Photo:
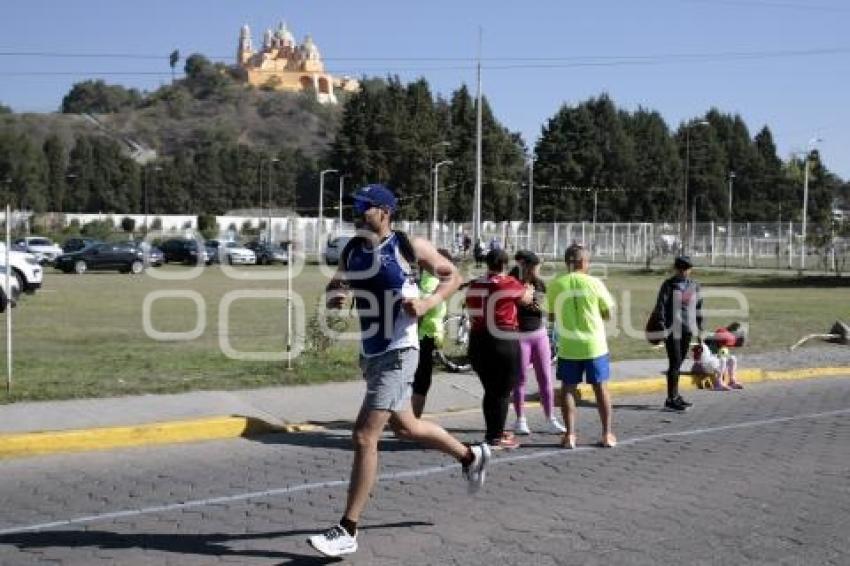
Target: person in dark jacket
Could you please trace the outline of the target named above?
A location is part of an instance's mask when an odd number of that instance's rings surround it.
[[[683,412],[693,404],[685,401],[679,393],[678,387],[681,365],[687,356],[691,339],[695,333],[699,337],[703,326],[702,301],[699,283],[691,278],[693,264],[688,256],[678,256],[674,263],[675,274],[663,282],[659,291],[655,308],[660,324],[664,329],[665,345],[669,364],[667,372],[667,396],[664,407],[670,411]]]

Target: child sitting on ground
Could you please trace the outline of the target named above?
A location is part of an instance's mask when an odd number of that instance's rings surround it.
[[[742,389],[743,387],[736,379],[735,372],[737,365],[737,359],[731,355],[726,347],[720,348],[716,356],[705,344],[698,344],[691,349],[694,361],[691,371],[696,375],[706,375],[711,379],[712,387],[715,391],[727,391],[733,389]]]
[[[721,377],[725,379],[730,389],[743,389],[743,385],[736,379],[737,359],[734,355],[731,355],[729,350],[726,346],[719,348],[718,357],[720,361],[720,366],[723,373]]]

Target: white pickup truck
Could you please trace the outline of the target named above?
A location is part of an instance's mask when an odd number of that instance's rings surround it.
[[[11,290],[7,289],[6,284],[6,266],[0,266],[0,313],[4,313],[9,305],[13,307],[16,306],[17,299],[21,292],[16,278],[10,276],[9,280],[11,286]]]
[[[17,282],[20,291],[25,293],[32,294],[42,286],[43,278],[43,269],[38,260],[33,254],[12,249],[9,253],[9,257],[13,275]],[[6,249],[5,242],[0,241],[0,266],[5,266],[6,258]]]

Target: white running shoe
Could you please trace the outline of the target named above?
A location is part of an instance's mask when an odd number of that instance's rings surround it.
[[[315,549],[322,554],[329,557],[335,557],[356,552],[357,546],[356,535],[352,536],[340,525],[335,525],[324,533],[311,536],[308,539],[309,544]]]
[[[513,428],[516,435],[530,435],[531,432],[528,426],[527,419],[524,417],[518,417],[515,423]]]
[[[462,472],[464,477],[468,482],[468,493],[473,494],[480,490],[484,483],[486,478],[486,469],[491,457],[490,447],[485,443],[470,446],[474,457],[473,462],[468,466],[463,468]]]
[[[557,418],[553,416],[548,421],[546,432],[553,434],[562,434],[566,432],[566,428]]]

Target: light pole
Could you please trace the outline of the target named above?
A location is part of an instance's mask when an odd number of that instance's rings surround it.
[[[736,176],[735,171],[730,171],[728,177],[728,184],[729,188],[728,195],[728,207],[727,230],[726,256],[728,256],[730,252],[732,244],[732,219],[733,211],[732,213],[733,197],[733,182]]]
[[[701,120],[687,124],[685,128],[686,134],[686,151],[684,189],[684,196],[682,208],[682,218],[680,239],[680,243],[683,247],[683,251],[687,251],[687,246],[684,245],[687,238],[687,208],[688,202],[689,180],[690,142],[690,129],[695,126],[700,125],[709,125],[709,122],[705,120]]]
[[[268,179],[267,222],[267,244],[271,245],[272,232],[271,225],[271,206],[272,184],[272,175],[274,164],[280,161],[278,158],[273,158],[269,161],[268,174]]]
[[[444,165],[450,165],[454,162],[450,160],[444,160],[435,164],[434,169],[434,179],[433,202],[432,241],[436,240],[438,225],[438,197],[439,183],[438,179],[439,172],[439,168]]]
[[[443,140],[432,144],[428,147],[429,163],[429,184],[431,185],[432,195],[436,193],[435,185],[437,184],[434,176],[433,157],[433,152],[435,148],[446,147],[450,146],[451,142]],[[435,205],[432,201],[432,208],[435,209]],[[433,234],[430,234],[431,239],[433,239]]]
[[[319,203],[318,204],[318,226],[316,232],[317,236],[316,249],[318,254],[321,244],[321,238],[323,231],[323,206],[324,184],[324,175],[331,173],[339,173],[339,171],[335,169],[326,169],[321,171],[320,172]]]
[[[528,218],[528,243],[527,245],[528,249],[533,251],[532,243],[533,223],[533,202],[534,180],[534,164],[535,158],[533,153],[528,156],[529,170],[529,177],[528,181],[529,187]]]
[[[803,190],[802,230],[800,264],[800,270],[805,269],[806,249],[807,216],[808,196],[809,172],[809,162],[811,154],[815,145],[823,140],[819,138],[811,138],[808,143],[808,148],[805,154],[804,163],[804,185]]]
[[[338,233],[342,233],[343,217],[343,201],[344,181],[345,175],[339,175],[339,190],[338,223]]]
[[[691,246],[695,248],[696,236],[696,206],[699,198],[706,198],[706,194],[696,194],[692,200],[692,215],[691,238]]]

